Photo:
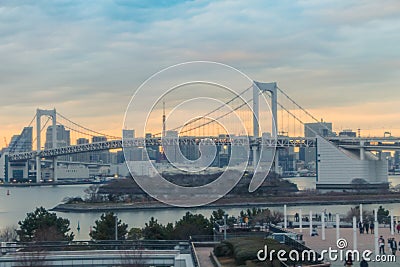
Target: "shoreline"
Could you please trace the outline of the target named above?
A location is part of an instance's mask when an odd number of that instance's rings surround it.
[[[0,188],[3,187],[7,188],[14,187],[31,187],[50,186],[54,186],[73,185],[84,185],[99,184],[103,184],[107,182],[99,181],[85,181],[83,182],[58,182],[38,183],[0,183]]]
[[[148,210],[182,209],[195,209],[242,208],[246,209],[249,208],[274,207],[286,205],[295,206],[330,205],[357,205],[361,203],[364,204],[377,204],[400,203],[400,193],[393,193],[385,196],[379,195],[356,195],[352,194],[344,195],[328,195],[320,196],[316,199],[311,199],[307,196],[297,197],[299,196],[287,197],[274,197],[268,200],[260,198],[258,199],[253,199],[250,203],[248,198],[241,198],[223,199],[207,205],[198,207],[183,207],[171,206],[157,201],[129,203],[76,203],[68,204],[62,203],[51,209],[53,211],[63,212],[67,213],[72,212],[78,213],[87,212],[129,211]]]

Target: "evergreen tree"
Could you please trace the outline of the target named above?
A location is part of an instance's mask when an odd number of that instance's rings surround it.
[[[213,223],[223,220],[223,219],[225,215],[225,211],[221,209],[219,209],[217,210],[212,212],[212,214],[210,218],[210,221]]]
[[[92,239],[97,240],[115,240],[115,225],[117,217],[113,212],[109,212],[101,215],[100,220],[96,220],[92,232],[89,234]],[[125,239],[127,232],[128,225],[124,223],[123,224],[121,220],[118,220],[117,224],[118,240],[122,240]]]
[[[389,210],[387,210],[381,206],[380,205],[377,212],[378,222],[381,223],[388,223],[390,224]]]
[[[176,222],[174,231],[174,235],[173,235],[175,239],[180,239],[184,240],[188,239],[192,236],[213,235],[212,228],[213,230],[212,223],[206,218],[200,214],[192,214],[188,211],[180,220]]]
[[[132,228],[128,231],[128,235],[127,239],[130,240],[140,240],[143,236],[142,229],[138,228]]]
[[[19,221],[18,223],[20,227],[17,231],[18,236],[20,241],[72,241],[74,237],[73,233],[67,234],[70,230],[70,224],[69,220],[59,217],[55,213],[51,213],[42,207],[38,207],[34,212],[28,213],[26,218],[22,221]]]
[[[145,226],[142,230],[143,237],[148,240],[164,240],[169,239],[169,233],[167,233],[167,229],[161,224],[153,217],[152,216],[149,222],[145,224]],[[171,231],[171,230],[172,229],[168,230]]]

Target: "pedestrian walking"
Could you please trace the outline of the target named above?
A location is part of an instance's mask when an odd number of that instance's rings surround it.
[[[400,234],[400,223],[398,223],[396,227],[397,232]]]
[[[369,224],[367,221],[364,225],[364,229],[367,234],[369,233]]]
[[[360,267],[368,267],[368,262],[363,258],[361,262],[360,263]]]
[[[371,233],[372,234],[374,234],[374,228],[375,226],[373,222],[371,222],[370,224],[370,228],[369,226]]]
[[[344,264],[344,266],[348,267],[352,267],[353,265],[353,261],[351,253],[350,252],[347,256],[347,258]]]
[[[388,238],[388,245],[387,243],[388,247],[389,253],[392,251],[392,238]]]
[[[392,244],[391,242],[392,248],[391,246],[392,251],[392,255],[393,255],[395,256],[397,251],[398,245],[397,247],[397,243],[394,237],[392,239]]]
[[[383,237],[384,236],[380,236],[379,240],[378,238],[379,252],[381,254],[385,254],[384,245],[385,247],[385,241]]]

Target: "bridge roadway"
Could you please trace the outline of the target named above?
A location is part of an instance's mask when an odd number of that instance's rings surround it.
[[[205,144],[228,145],[233,145],[260,146],[281,148],[290,147],[316,147],[316,138],[292,137],[280,136],[277,138],[258,138],[256,139],[244,137],[221,138],[213,137],[180,137],[179,139],[141,138],[118,140],[114,140],[61,147],[52,149],[46,149],[39,151],[34,151],[15,153],[10,153],[8,157],[9,161],[24,161],[35,158],[39,156],[42,158],[50,158],[63,155],[113,149],[118,149],[123,147],[134,147],[155,146],[179,144],[180,145],[198,145],[201,143]],[[385,138],[360,138],[338,137],[328,137],[327,139],[337,146],[349,149],[358,149],[363,148],[370,151],[393,150],[400,150],[400,138],[395,138],[391,137]]]

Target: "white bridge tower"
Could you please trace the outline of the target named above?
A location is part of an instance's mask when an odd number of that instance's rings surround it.
[[[36,132],[37,134],[36,139],[37,151],[38,153],[36,157],[36,183],[39,183],[41,179],[41,159],[40,155],[41,147],[41,117],[44,116],[50,116],[52,119],[52,148],[56,148],[57,146],[57,140],[56,117],[56,109],[48,110],[37,109],[36,116]],[[53,157],[53,180],[57,182],[57,157]]]

